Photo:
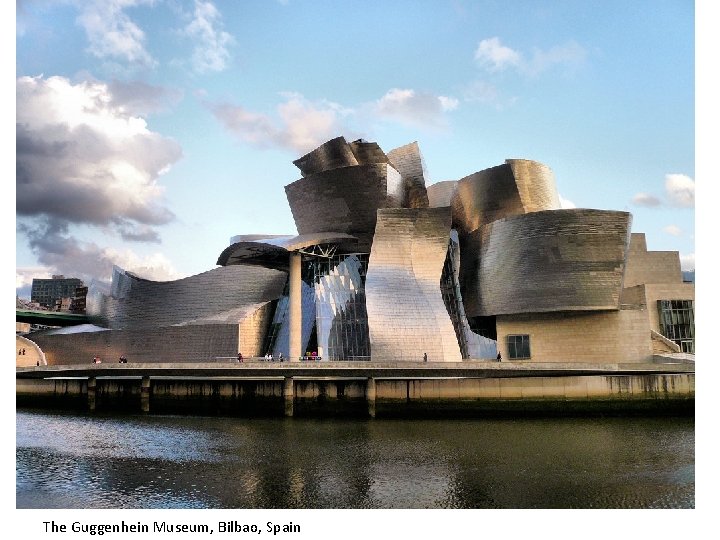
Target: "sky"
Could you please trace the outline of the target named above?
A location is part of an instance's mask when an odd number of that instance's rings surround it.
[[[649,249],[679,251],[683,269],[695,269],[695,7],[689,0],[514,1],[504,0],[363,1],[281,0],[18,0],[16,4],[15,76],[16,92],[16,295],[28,299],[32,280],[58,274],[87,280],[109,280],[113,264],[153,280],[172,280],[210,270],[234,234],[296,234],[283,187],[301,177],[291,162],[334,136],[375,141],[386,151],[414,141],[420,145],[431,183],[458,179],[516,157],[540,161],[553,169],[563,206],[628,211],[633,214],[632,232],[645,232]]]

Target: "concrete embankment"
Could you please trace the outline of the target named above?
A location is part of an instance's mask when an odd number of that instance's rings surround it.
[[[94,366],[48,366],[37,368],[18,368],[16,387],[17,405],[23,407],[47,407],[97,411],[197,414],[216,414],[234,416],[306,416],[315,415],[396,416],[427,416],[440,414],[479,415],[515,413],[564,414],[585,413],[635,413],[692,414],[694,410],[695,378],[694,365],[642,364],[518,364],[487,362],[466,362],[455,364],[398,364],[358,363],[269,364],[257,362],[241,364],[140,364]]]

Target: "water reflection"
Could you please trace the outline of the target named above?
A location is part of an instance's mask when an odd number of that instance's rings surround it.
[[[168,416],[72,416],[21,411],[17,412],[17,507],[24,508],[690,508],[694,507],[694,421],[690,418],[626,418],[483,420],[386,420],[189,418]]]

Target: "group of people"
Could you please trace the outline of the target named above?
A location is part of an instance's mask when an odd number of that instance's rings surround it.
[[[122,354],[119,358],[119,363],[122,364],[127,364],[127,358],[123,355]],[[94,356],[93,359],[93,363],[95,364],[99,364],[103,362],[99,356]]]

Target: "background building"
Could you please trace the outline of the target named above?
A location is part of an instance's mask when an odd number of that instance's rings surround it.
[[[76,296],[76,289],[83,286],[83,282],[77,278],[66,278],[61,275],[53,275],[51,279],[33,279],[31,291],[31,300],[47,308],[54,309],[58,301],[62,301],[63,297],[70,299]]]

